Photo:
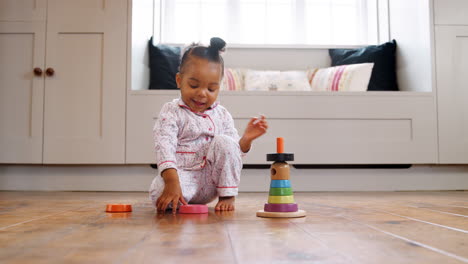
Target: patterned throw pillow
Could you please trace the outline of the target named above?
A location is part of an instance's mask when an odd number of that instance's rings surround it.
[[[312,91],[367,91],[368,86],[374,64],[375,63],[363,63],[361,64],[354,64],[338,66],[326,68],[317,68],[308,70],[307,76],[308,75],[310,86]]]
[[[224,72],[224,76],[221,85],[220,90],[235,91],[239,91],[244,90],[244,71],[243,69],[233,68],[225,68]]]
[[[282,71],[280,74],[280,78],[278,88],[279,91],[310,91],[310,86],[308,81],[307,72],[305,71]]]
[[[279,78],[280,71],[263,71],[251,70],[247,70],[245,74],[245,91],[261,91],[276,90],[278,89],[277,85],[277,81]]]
[[[311,89],[308,83],[307,72],[303,71],[265,71],[247,70],[245,74],[245,90],[250,91],[306,91]]]

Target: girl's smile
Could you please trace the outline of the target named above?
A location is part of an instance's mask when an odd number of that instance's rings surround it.
[[[197,101],[192,99],[192,100],[196,105],[201,107],[205,105],[206,105],[206,103],[200,102]]]

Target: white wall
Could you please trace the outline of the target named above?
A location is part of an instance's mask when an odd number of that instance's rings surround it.
[[[130,83],[133,90],[143,90],[148,89],[149,83],[149,75],[147,43],[153,33],[153,0],[133,0],[131,8],[128,9],[131,14],[131,30],[130,34],[131,38],[130,52],[131,56],[131,77]]]
[[[433,78],[434,74],[433,65],[433,46],[432,5],[431,0],[392,0],[389,1],[390,35],[391,39],[396,39],[397,43],[397,77],[400,90],[405,91],[412,91],[429,92],[433,91]]]
[[[227,67],[249,68],[253,69],[270,70],[305,70],[314,67],[329,67],[331,63],[328,53],[328,49],[319,49],[303,48],[301,49],[287,48],[228,48],[224,55],[224,59]]]

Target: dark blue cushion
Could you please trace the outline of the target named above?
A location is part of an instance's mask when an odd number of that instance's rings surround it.
[[[329,52],[332,62],[332,66],[344,65],[362,63],[374,63],[374,65],[368,87],[368,91],[398,91],[398,88],[396,72],[396,58],[395,54],[397,45],[395,40],[379,45],[373,45],[357,49],[330,49]]]
[[[160,44],[156,46],[153,45],[153,38],[151,38],[148,43],[149,51],[150,80],[149,89],[177,89],[176,81],[175,80],[175,76],[178,71],[179,66],[180,62],[180,58],[181,48],[172,46],[164,45]]]

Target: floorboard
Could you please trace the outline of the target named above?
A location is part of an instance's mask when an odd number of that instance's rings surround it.
[[[237,263],[430,263],[468,263],[468,191],[448,192],[329,192],[295,193],[295,199],[300,208],[307,211],[306,218],[284,219],[257,218],[255,214],[268,199],[268,193],[241,193],[236,200],[236,210],[232,212],[217,212],[213,210],[215,202],[209,204],[210,212],[204,215],[157,214],[148,200],[148,193],[130,192],[0,192],[0,263]],[[133,213],[105,213],[106,203],[129,203],[133,205]]]

